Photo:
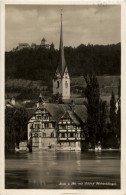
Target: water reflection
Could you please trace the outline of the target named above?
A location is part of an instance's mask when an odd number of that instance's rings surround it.
[[[120,152],[114,151],[116,152],[102,152],[98,153],[94,152],[69,152],[47,151],[40,151],[32,153],[19,153],[7,154],[5,163],[6,171],[6,179],[5,184],[6,188],[12,189],[19,188],[29,189],[33,188],[38,189],[70,189],[74,188],[79,189],[83,188],[90,189],[90,188],[97,189],[101,188],[102,189],[109,189],[113,188],[115,189],[120,188]]]

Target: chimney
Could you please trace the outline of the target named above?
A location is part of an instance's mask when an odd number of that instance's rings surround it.
[[[15,105],[15,98],[13,96],[10,100],[10,102],[14,107]]]
[[[70,107],[73,112],[75,112],[75,104],[73,100],[72,99]]]

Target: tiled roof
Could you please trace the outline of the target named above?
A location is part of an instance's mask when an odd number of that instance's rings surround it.
[[[59,122],[60,119],[67,111],[69,114],[76,122],[77,123],[81,122],[81,121],[85,123],[87,118],[87,116],[86,107],[83,105],[75,105],[75,113],[71,111],[70,106],[67,104],[57,104],[49,103],[45,103],[44,106],[51,115],[56,122]],[[35,112],[37,108],[27,108],[27,111],[29,115],[29,117],[30,119]]]
[[[33,115],[37,109],[35,108],[26,108],[28,115],[29,120]]]
[[[85,105],[75,105],[75,112],[81,120],[85,123],[87,119],[87,107],[86,109]]]
[[[68,111],[68,112],[70,116],[70,117],[76,125],[82,124],[82,120],[80,120],[80,119],[76,113],[72,111]]]

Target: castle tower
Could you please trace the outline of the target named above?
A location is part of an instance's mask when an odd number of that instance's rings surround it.
[[[62,9],[61,11],[61,27],[60,38],[59,53],[58,60],[58,64],[55,74],[53,81],[53,95],[59,94],[60,95],[61,95],[62,100],[67,99],[71,98],[70,97],[70,77],[68,71],[68,69],[66,65],[64,53],[63,41],[62,24]]]
[[[46,39],[44,37],[41,41],[41,45],[44,46],[45,46],[46,42]]]

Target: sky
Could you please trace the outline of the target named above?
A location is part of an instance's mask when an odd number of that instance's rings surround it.
[[[43,37],[46,39],[48,44],[54,43],[56,49],[60,48],[59,47],[60,31],[60,10],[63,9],[63,38],[64,46],[69,46],[76,47],[82,44],[88,45],[88,43],[93,44],[101,44],[105,45],[110,44],[117,43],[121,41],[121,9],[120,5],[6,5],[5,10],[5,50],[9,51],[17,47],[19,43],[26,43],[30,44],[35,43],[39,45]]]

